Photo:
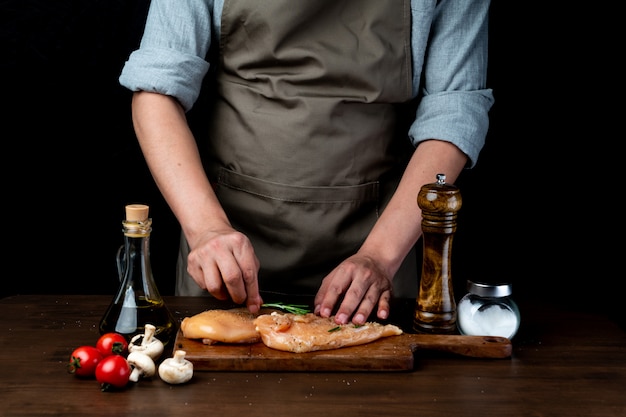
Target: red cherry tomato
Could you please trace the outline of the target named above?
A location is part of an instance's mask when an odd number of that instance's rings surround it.
[[[101,336],[96,343],[96,347],[101,353],[104,357],[112,355],[112,354],[127,355],[128,343],[126,339],[122,334],[111,332],[113,333],[106,333]]]
[[[68,372],[80,377],[93,377],[97,366],[103,357],[99,350],[95,347],[91,346],[80,346],[74,350],[70,356],[70,359],[67,368]]]
[[[131,368],[126,359],[123,356],[114,354],[109,356],[104,357],[98,364],[95,371],[95,376],[97,380],[101,385],[102,391],[108,391],[111,387],[116,388],[124,388],[128,383],[131,372]]]

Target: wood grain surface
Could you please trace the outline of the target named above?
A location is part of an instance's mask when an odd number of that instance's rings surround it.
[[[579,302],[565,308],[553,302],[536,304],[520,303],[523,319],[518,333],[513,340],[513,353],[508,359],[483,359],[416,349],[413,370],[405,372],[293,372],[289,371],[267,372],[197,371],[187,385],[170,385],[156,377],[144,379],[120,391],[103,393],[96,380],[84,380],[68,374],[65,365],[74,347],[96,343],[98,336],[98,323],[111,300],[111,295],[22,295],[0,299],[0,362],[3,366],[0,375],[0,417],[78,416],[83,417],[121,416],[180,417],[227,417],[253,414],[257,417],[347,417],[398,417],[417,416],[440,417],[526,417],[533,416],[556,417],[626,417],[624,390],[626,383],[626,334],[611,318]],[[177,320],[215,306],[207,297],[164,297]],[[414,300],[406,299],[406,306],[414,306]],[[168,347],[163,357],[172,355]]]

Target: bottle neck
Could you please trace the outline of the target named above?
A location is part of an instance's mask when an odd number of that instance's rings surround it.
[[[160,300],[161,297],[155,283],[152,271],[150,257],[150,242],[151,222],[149,218],[146,222],[123,222],[124,228],[124,249],[118,257],[120,278],[124,286],[133,288],[136,296],[152,300]]]
[[[149,236],[152,230],[152,220],[149,218],[143,221],[130,221],[126,220],[122,222],[124,235],[128,237],[138,238],[145,237]]]

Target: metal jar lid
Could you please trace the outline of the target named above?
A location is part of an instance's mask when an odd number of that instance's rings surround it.
[[[494,298],[511,296],[512,292],[512,284],[499,284],[495,285],[491,284],[478,283],[467,280],[467,290],[471,293],[481,297],[492,297]]]

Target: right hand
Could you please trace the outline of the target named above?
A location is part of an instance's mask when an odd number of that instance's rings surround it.
[[[229,297],[236,303],[241,304],[245,303],[250,312],[254,313],[258,312],[263,301],[259,293],[258,278],[258,272],[260,264],[249,239],[242,233],[230,228],[208,231],[190,243],[191,250],[188,256],[187,270],[196,283],[215,297],[223,300]]]
[[[191,250],[188,259],[187,271],[198,285],[220,299],[231,297],[234,302],[247,305],[251,312],[257,312],[262,303],[258,287],[259,262],[247,237],[233,229],[207,177],[193,133],[188,124],[184,109],[174,97],[161,94],[142,91],[133,94],[133,122],[140,146],[157,185],[181,226]]]

